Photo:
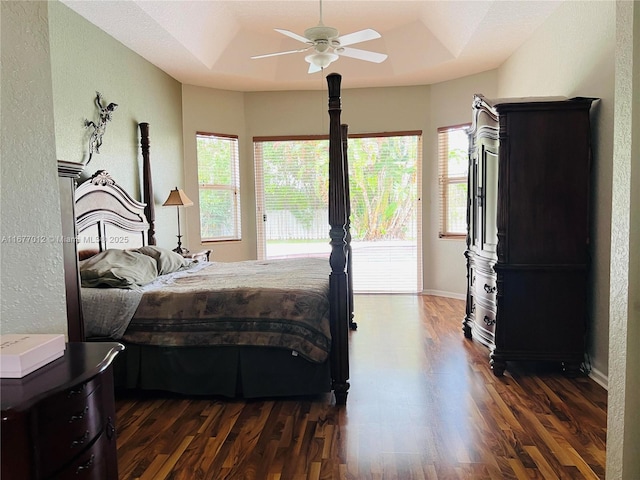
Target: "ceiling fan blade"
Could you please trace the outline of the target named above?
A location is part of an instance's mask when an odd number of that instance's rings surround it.
[[[336,49],[335,52],[339,55],[376,63],[380,63],[384,61],[388,56],[385,54],[347,47],[343,49]]]
[[[307,50],[312,47],[307,47],[307,48],[295,50],[279,52],[252,56],[251,59],[256,59],[265,58],[283,55],[295,53],[298,53],[307,51]]]
[[[375,39],[382,37],[378,32],[372,29],[366,29],[360,31],[349,34],[344,35],[338,38],[338,40],[342,46],[346,46]]]
[[[276,29],[278,28],[274,29],[274,30],[282,34],[299,41],[303,43],[307,43],[308,44],[310,43],[308,39],[302,36],[290,31],[282,29]]]

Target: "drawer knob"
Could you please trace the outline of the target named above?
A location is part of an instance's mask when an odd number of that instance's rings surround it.
[[[70,448],[75,448],[84,444],[87,439],[88,439],[90,434],[89,430],[86,430],[84,434],[80,437],[72,442]]]
[[[484,285],[484,289],[487,293],[492,294],[490,293],[495,293],[496,289],[496,287],[494,286],[488,285],[490,284],[486,284]]]
[[[80,474],[84,471],[89,470],[92,466],[95,458],[95,454],[92,454],[87,462],[84,463],[78,466],[76,470],[76,474]]]
[[[106,430],[106,434],[108,439],[111,440],[115,433],[115,427],[113,424],[112,418],[109,416],[107,421]]]
[[[486,315],[485,315],[483,320],[486,325],[489,326],[493,326],[496,322],[496,320]]]
[[[84,406],[86,407],[81,411],[75,414],[70,417],[68,423],[72,423],[79,420],[82,420],[86,414],[88,412],[89,408],[88,406]]]
[[[86,385],[87,384],[83,384],[77,388],[69,390],[68,395],[67,393],[67,398],[70,398],[81,394],[85,391]]]

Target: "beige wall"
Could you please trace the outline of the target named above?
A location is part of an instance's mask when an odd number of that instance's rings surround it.
[[[67,328],[62,257],[62,244],[55,239],[61,235],[60,212],[52,103],[51,68],[49,57],[49,37],[46,2],[4,2],[0,2],[2,42],[1,55],[2,68],[1,83],[2,95],[1,110],[1,229],[2,241],[0,245],[1,267],[1,333],[67,333]]]
[[[245,137],[245,105],[243,93],[227,91],[184,85],[182,99],[184,116],[183,121],[184,167],[185,175],[184,188],[189,198],[194,202],[194,206],[185,209],[187,227],[186,232],[186,245],[192,251],[197,251],[203,248],[213,249],[212,260],[221,261],[236,261],[255,258],[255,221],[252,215],[253,168],[250,146]],[[242,241],[220,242],[204,245],[199,243],[200,231],[196,147],[196,132],[238,135],[239,140],[241,213],[242,217]]]
[[[471,123],[471,115],[473,94],[480,93],[489,98],[496,96],[497,86],[497,71],[491,71],[486,73],[437,84],[431,86],[431,104],[428,113],[431,119],[431,129],[425,133],[426,154],[430,160],[425,166],[423,196],[430,202],[425,205],[427,213],[423,214],[423,228],[425,232],[423,239],[425,292],[457,297],[462,299],[466,298],[466,261],[463,255],[466,248],[466,240],[442,239],[438,237],[439,225],[439,205],[437,177],[438,173],[437,156],[437,127]]]
[[[99,169],[106,169],[124,189],[141,200],[142,164],[138,123],[149,122],[150,138],[150,153],[156,211],[156,237],[159,246],[174,248],[176,244],[177,221],[175,208],[161,207],[171,189],[183,184],[183,158],[181,84],[78,15],[60,2],[53,1],[49,4],[49,14],[55,131],[57,159],[82,163],[88,159],[88,143],[90,131],[83,127],[84,119],[97,120],[97,108],[94,101],[97,90],[104,96],[105,103],[115,102],[118,106],[106,128],[99,154],[94,154],[85,172],[89,176]]]
[[[474,93],[481,92],[491,95],[496,91],[496,73],[485,73],[443,84],[427,86],[361,89],[347,89],[342,91],[342,122],[348,124],[350,133],[364,133],[415,130],[423,130],[423,208],[423,268],[424,290],[429,293],[463,297],[465,292],[464,240],[442,240],[438,238],[437,161],[436,127],[470,121],[471,100]],[[221,242],[211,245],[214,250],[214,258],[229,261],[257,258],[252,138],[256,136],[269,136],[326,134],[328,130],[327,97],[325,91],[270,92],[241,93],[216,90],[184,85],[183,90],[184,132],[186,188],[188,194],[194,201],[197,196],[197,174],[195,144],[195,131],[204,131],[239,135],[241,153],[241,199],[243,210],[243,237],[241,242]],[[198,208],[188,209],[188,241],[191,249],[200,248]]]
[[[175,246],[176,223],[175,210],[160,207],[172,187],[183,180],[181,85],[170,77],[71,11],[59,2],[18,2],[1,2],[2,12],[2,235],[7,241],[1,244],[2,272],[2,332],[67,332],[61,244],[54,239],[61,236],[59,196],[56,159],[79,162],[87,158],[88,132],[83,126],[84,118],[96,119],[95,92],[100,91],[108,102],[118,103],[112,122],[108,124],[100,154],[95,155],[87,169],[89,173],[105,168],[127,190],[139,196],[142,169],[139,145],[138,122],[149,122],[151,131],[151,155],[157,217],[157,237],[160,245]],[[44,240],[17,243],[11,240],[23,236]]]
[[[499,70],[499,92],[500,97],[557,95],[570,97],[577,96],[601,98],[592,108],[593,145],[592,180],[592,220],[591,237],[592,253],[591,298],[588,341],[594,376],[598,380],[605,384],[608,371],[608,329],[611,202],[611,184],[613,137],[614,91],[615,2],[568,2],[560,6],[536,34],[515,52]]]
[[[608,406],[607,465],[607,479],[617,479],[634,480],[640,478],[640,382],[640,350],[637,345],[640,334],[640,220],[640,3],[627,1],[617,3],[615,112],[613,170],[613,196],[611,273],[609,398]]]

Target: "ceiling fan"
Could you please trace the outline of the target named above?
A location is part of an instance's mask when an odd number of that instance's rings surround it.
[[[382,37],[379,33],[372,29],[365,29],[349,34],[341,36],[336,28],[325,26],[322,21],[322,0],[320,0],[320,18],[317,26],[306,29],[303,36],[284,29],[275,29],[275,31],[308,45],[299,49],[253,56],[252,59],[257,59],[309,51],[313,48],[313,53],[305,56],[305,60],[310,64],[308,73],[314,73],[322,70],[341,56],[349,57],[376,63],[382,63],[388,56],[384,54],[349,47],[347,46],[375,39]]]

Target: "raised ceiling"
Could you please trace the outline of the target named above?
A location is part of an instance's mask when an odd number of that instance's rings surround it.
[[[65,5],[183,84],[239,91],[299,90],[325,89],[322,73],[310,74],[302,53],[252,60],[250,56],[305,47],[300,42],[276,32],[274,28],[286,29],[302,35],[306,28],[317,25],[319,18],[319,1],[293,0],[169,1],[137,0],[61,0]],[[530,1],[483,0],[466,1],[323,0],[323,24],[337,28],[342,35],[370,27],[377,30],[382,38],[358,44],[354,47],[388,54],[388,59],[379,65],[343,56],[326,68],[324,74],[334,71],[342,74],[344,88],[419,85],[436,83],[497,68],[535,31],[564,0]]]

